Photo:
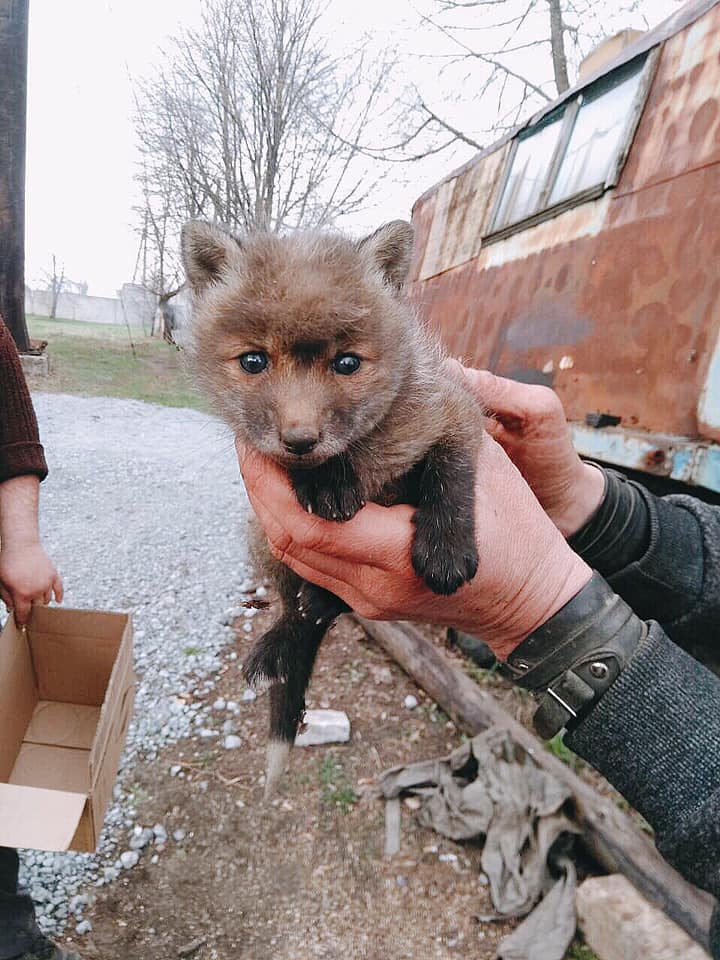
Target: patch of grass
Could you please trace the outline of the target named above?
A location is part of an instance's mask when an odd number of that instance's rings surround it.
[[[481,668],[473,661],[468,659],[464,664],[465,673],[477,684],[481,686],[494,686],[501,682],[501,675],[498,673],[499,663],[496,662],[491,668]]]
[[[438,723],[445,724],[451,719],[441,708],[437,703],[433,702],[427,709],[427,716],[429,721],[433,723]]]
[[[550,740],[546,742],[545,746],[555,757],[564,763],[574,771],[577,771],[586,767],[588,765],[584,761],[570,750],[564,743],[562,733],[558,733]]]
[[[189,646],[184,648],[184,654],[187,656],[191,656],[198,655],[201,651],[200,647],[194,646]]]
[[[147,789],[143,786],[135,783],[131,785],[128,791],[128,804],[134,809],[136,809],[150,800],[150,794]]]
[[[184,366],[182,353],[161,339],[145,337],[141,329],[132,330],[134,354],[126,327],[43,318],[30,315],[27,319],[31,338],[49,341],[47,349],[50,366],[50,377],[30,377],[31,388],[40,391],[135,399],[175,407],[188,407],[204,411],[208,409],[203,399],[196,393]]]
[[[566,956],[566,960],[599,960],[596,954],[585,944],[573,944],[570,948]]]
[[[338,808],[342,813],[348,813],[357,801],[358,797],[346,778],[342,765],[332,757],[328,756],[324,759],[319,772],[319,777],[322,787],[321,802],[325,806]]]
[[[349,675],[349,682],[352,684],[357,684],[362,682],[368,674],[368,670],[364,663],[359,660],[351,660],[346,665],[346,670]]]

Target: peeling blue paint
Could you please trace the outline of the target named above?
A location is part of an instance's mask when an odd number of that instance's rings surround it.
[[[720,493],[720,446],[706,441],[700,442],[679,436],[628,431],[621,427],[595,429],[579,424],[570,424],[576,450],[584,457],[697,486]]]

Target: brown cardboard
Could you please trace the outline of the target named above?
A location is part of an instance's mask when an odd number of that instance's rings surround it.
[[[18,630],[11,616],[0,634],[0,846],[42,849],[91,851],[96,848],[125,740],[134,698],[131,617],[126,614],[35,606],[27,630]]]

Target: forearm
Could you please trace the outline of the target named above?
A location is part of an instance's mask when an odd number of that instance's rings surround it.
[[[656,497],[640,485],[628,481],[611,471],[606,471],[608,486],[602,505],[586,525],[569,539],[569,543],[592,567],[600,572],[641,618],[657,620],[672,639],[717,672],[720,665],[720,650],[715,638],[720,622],[720,510],[690,497]]]
[[[38,517],[39,507],[39,480],[36,476],[26,475],[7,480],[0,484],[0,546],[4,549],[10,546],[17,547],[37,544],[40,538]]]
[[[654,827],[659,850],[688,880],[720,897],[720,681],[670,640],[657,623],[652,625],[626,669],[592,711],[564,738],[567,745],[599,770]]]

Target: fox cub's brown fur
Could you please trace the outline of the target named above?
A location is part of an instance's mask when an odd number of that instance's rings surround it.
[[[236,239],[220,227],[191,221],[182,234],[183,260],[194,296],[192,358],[199,382],[224,420],[243,441],[287,468],[300,504],[321,517],[340,522],[350,520],[368,499],[382,503],[406,502],[416,507],[412,566],[434,592],[449,595],[473,578],[478,564],[473,517],[474,472],[482,432],[480,409],[462,386],[441,368],[442,353],[400,293],[412,252],[412,227],[396,220],[358,243],[335,233],[305,232],[283,237],[258,231]],[[247,680],[271,682],[271,738],[267,788],[278,778],[303,714],[305,693],[320,642],[332,621],[348,607],[335,596],[304,581],[272,559],[262,536],[255,536],[262,561],[282,596],[282,616],[257,644],[245,666]]]

